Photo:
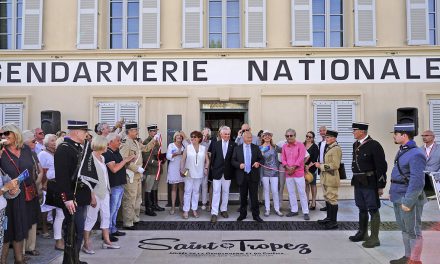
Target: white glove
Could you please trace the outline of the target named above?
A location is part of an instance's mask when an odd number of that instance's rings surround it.
[[[159,134],[158,132],[154,137],[153,139],[157,141],[159,141],[159,140],[161,136],[160,132]]]
[[[137,172],[141,174],[143,174],[144,170],[145,171],[142,167],[138,167]]]

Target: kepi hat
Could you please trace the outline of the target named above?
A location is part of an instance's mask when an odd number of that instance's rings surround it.
[[[338,132],[335,130],[333,130],[327,129],[326,134],[324,135],[334,137],[336,138],[338,136]]]
[[[88,128],[88,124],[87,121],[69,120],[67,122],[67,129],[74,130],[83,130],[90,131],[92,130]]]
[[[368,130],[369,123],[368,125],[368,123],[360,122],[353,122],[352,125],[352,129],[355,130]]]
[[[415,124],[413,123],[403,123],[401,124],[395,124],[394,127],[394,133],[401,132],[414,132],[415,130]]]
[[[147,127],[147,129],[148,131],[153,130],[157,130],[158,127],[157,124],[149,124]]]
[[[136,129],[138,128],[138,124],[134,122],[127,122],[125,125],[125,129],[127,130],[132,129]]]

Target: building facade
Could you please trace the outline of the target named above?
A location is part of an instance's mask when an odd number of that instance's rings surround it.
[[[370,135],[383,144],[390,167],[397,149],[389,132],[396,121],[396,109],[402,107],[417,107],[419,112],[419,131],[430,127],[440,137],[440,0],[411,0],[387,1],[365,0],[80,0],[0,0],[0,124],[15,122],[25,130],[41,126],[41,111],[54,110],[61,112],[61,129],[68,119],[85,119],[91,123],[104,122],[112,124],[121,119],[138,121],[141,127],[140,136],[145,137],[147,123],[157,123],[162,133],[167,136],[161,151],[165,151],[174,130],[193,131],[207,126],[216,131],[221,125],[231,126],[235,135],[243,121],[249,123],[255,133],[262,129],[272,129],[276,141],[282,140],[287,127],[296,129],[299,140],[304,140],[307,130],[316,131],[322,125],[338,130],[345,164],[351,164],[351,121],[370,122]],[[166,194],[166,178],[162,177],[160,191],[163,199]],[[341,197],[352,198],[351,191],[346,191]]]

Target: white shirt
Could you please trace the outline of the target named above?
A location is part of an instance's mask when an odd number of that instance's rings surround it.
[[[428,148],[425,143],[425,151],[426,157],[430,157],[429,156],[432,150],[435,143],[434,141]]]
[[[322,162],[323,162],[324,158],[324,153],[326,142],[324,139],[323,141],[321,141],[319,146],[320,152],[319,161]]]
[[[230,141],[226,141],[222,140],[222,149],[224,159],[227,153],[228,147],[228,142]]]
[[[54,179],[55,177],[54,157],[54,156],[46,151],[42,151],[38,154],[38,158],[42,167],[48,169],[47,174],[46,172],[47,179]]]
[[[362,139],[357,141],[361,142],[360,143],[360,144],[364,144],[362,143],[367,139],[368,135],[368,134]]]

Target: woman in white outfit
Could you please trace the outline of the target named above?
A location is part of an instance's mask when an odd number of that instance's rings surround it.
[[[93,151],[92,154],[98,177],[98,182],[95,186],[92,192],[92,198],[91,205],[87,206],[87,215],[84,228],[84,242],[82,250],[88,254],[94,254],[91,244],[90,233],[97,220],[98,214],[99,211],[101,216],[100,227],[102,230],[103,241],[102,248],[105,249],[118,249],[121,247],[115,244],[110,241],[109,231],[110,219],[110,186],[108,176],[107,168],[102,154],[106,152],[108,143],[107,139],[102,136],[97,136],[92,139],[91,147]]]
[[[38,158],[45,173],[46,178],[41,182],[44,196],[47,189],[47,181],[55,181],[54,155],[56,147],[56,143],[57,137],[53,134],[46,134],[43,140],[44,150],[38,154]],[[44,204],[41,207],[42,216],[44,222],[47,218],[48,213],[52,215],[53,209],[57,213],[53,222],[53,228],[54,238],[56,242],[55,247],[56,250],[64,250],[64,241],[62,237],[62,225],[64,218],[64,216],[62,208],[59,208]]]
[[[191,207],[194,217],[199,217],[197,211],[199,196],[199,192],[203,177],[208,175],[209,161],[207,150],[204,146],[200,144],[202,140],[202,133],[199,131],[194,131],[190,133],[191,143],[193,144],[188,145],[183,154],[180,166],[181,174],[185,176],[186,174],[185,180],[183,212],[183,218],[188,220],[188,214]]]
[[[169,185],[170,183],[172,187],[171,194],[171,204],[172,206],[170,212],[171,216],[175,214],[175,207],[177,188],[179,188],[179,199],[181,206],[183,202],[184,179],[180,173],[180,164],[185,147],[184,147],[182,143],[183,137],[180,132],[176,131],[173,136],[173,141],[175,142],[169,144],[166,155],[167,159],[169,160],[167,174],[167,181]]]

